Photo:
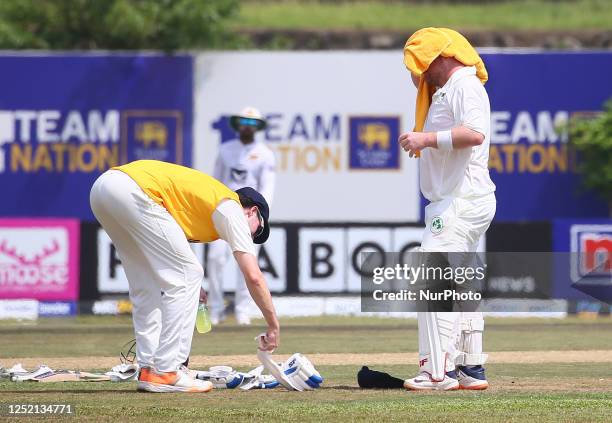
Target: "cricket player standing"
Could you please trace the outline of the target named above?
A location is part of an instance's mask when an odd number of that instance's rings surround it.
[[[266,122],[258,109],[246,107],[237,115],[230,116],[230,125],[238,133],[239,139],[221,144],[212,175],[231,189],[235,190],[245,187],[252,187],[262,194],[269,205],[271,205],[275,182],[275,156],[271,149],[262,142],[255,141],[255,132],[266,128]],[[230,255],[230,249],[225,241],[219,240],[209,244],[208,259],[209,290],[208,297],[208,302],[211,313],[211,320],[213,324],[217,324],[224,319],[223,280],[224,269]],[[251,301],[243,275],[239,271],[236,276],[235,301],[235,313],[238,324],[245,325],[251,324],[248,313]]]
[[[193,379],[180,368],[189,356],[203,276],[203,270],[188,242],[210,242],[220,238],[228,243],[245,278],[251,295],[262,313],[268,325],[263,348],[270,350],[279,344],[279,326],[269,290],[257,262],[254,243],[261,244],[269,237],[269,210],[265,199],[253,188],[243,188],[235,192],[210,176],[183,166],[152,160],[140,160],[108,170],[98,178],[91,189],[90,202],[94,214],[112,240],[122,261],[128,279],[130,299],[133,305],[133,318],[139,367],[138,389],[155,392],[206,392],[212,389],[212,383]]]
[[[404,61],[418,89],[414,132],[403,133],[399,138],[400,146],[412,156],[420,155],[420,184],[423,195],[430,202],[425,209],[426,226],[421,249],[426,252],[475,252],[480,238],[488,229],[496,209],[495,187],[490,178],[488,168],[490,133],[490,106],[488,96],[483,86],[488,77],[483,61],[465,38],[455,31],[443,28],[424,28],[414,33],[408,40],[404,49]],[[482,337],[484,326],[482,313],[423,312],[418,314],[420,374],[404,383],[407,389],[424,390],[486,389],[488,385],[483,366],[488,355],[482,353]]]

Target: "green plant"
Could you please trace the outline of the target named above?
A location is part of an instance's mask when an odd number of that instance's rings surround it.
[[[588,118],[578,116],[571,119],[568,129],[570,142],[579,155],[577,170],[581,175],[585,186],[598,192],[612,205],[612,98],[605,103],[603,112]]]

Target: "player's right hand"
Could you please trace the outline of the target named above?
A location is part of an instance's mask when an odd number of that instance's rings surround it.
[[[280,342],[280,337],[279,328],[273,328],[269,327],[265,335],[261,337],[260,344],[260,349],[265,351],[269,351],[271,352],[275,350],[279,346]]]
[[[199,302],[205,304],[207,304],[207,298],[208,300],[207,293],[202,287],[200,290]]]

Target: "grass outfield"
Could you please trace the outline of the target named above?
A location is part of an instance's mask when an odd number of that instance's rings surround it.
[[[417,4],[394,2],[358,1],[352,2],[278,1],[246,1],[242,3],[239,15],[233,22],[234,28],[307,29],[388,29],[405,30],[428,26],[447,26],[467,30],[519,30],[523,29],[536,30],[559,30],[608,29],[612,28],[612,8],[609,0],[581,0],[561,1],[539,0],[510,0],[501,2],[464,4],[458,3],[451,4],[440,2]]]
[[[92,383],[15,383],[0,380],[0,404],[31,403],[73,403],[80,419],[95,421],[110,420],[166,420],[174,416],[203,421],[380,421],[521,421],[537,419],[541,421],[609,421],[612,410],[612,319],[583,320],[577,319],[487,319],[486,350],[491,353],[491,363],[487,367],[491,388],[483,392],[416,393],[399,390],[362,390],[357,387],[356,374],[362,363],[405,379],[413,375],[418,367],[411,361],[416,349],[416,323],[412,320],[366,318],[306,318],[283,320],[281,354],[300,352],[316,356],[319,361],[318,367],[325,379],[324,388],[314,392],[298,393],[281,390],[261,391],[216,390],[208,394],[147,394],[134,392],[134,384]],[[104,357],[114,361],[120,346],[132,335],[129,317],[80,317],[72,320],[43,320],[35,324],[0,322],[0,365],[9,366],[18,361],[36,363],[77,357],[81,370],[105,370],[101,364]],[[261,322],[253,326],[245,328],[230,323],[215,327],[211,334],[194,336],[193,356],[195,364],[205,358],[224,365],[224,355],[254,357],[253,337],[263,329]],[[531,362],[535,356],[555,350],[555,363]],[[384,363],[385,357],[411,357],[402,364]],[[232,364],[242,370],[249,368]],[[600,350],[592,355],[588,350]],[[325,361],[326,355],[334,359]]]

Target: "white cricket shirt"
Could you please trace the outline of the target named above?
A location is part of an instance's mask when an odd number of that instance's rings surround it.
[[[232,252],[241,251],[257,257],[255,246],[251,236],[250,229],[242,207],[235,201],[226,199],[219,204],[212,215],[212,220],[219,237],[229,244]]]
[[[219,152],[215,164],[213,176],[231,189],[236,190],[245,187],[251,187],[264,196],[270,207],[274,191],[275,179],[275,156],[271,149],[263,143],[255,141],[249,144],[244,144],[238,140],[233,140],[220,145]]]
[[[466,127],[484,135],[484,142],[480,145],[469,148],[441,151],[435,148],[426,148],[421,151],[420,164],[420,185],[423,196],[433,203],[450,197],[471,198],[483,196],[495,191],[495,186],[490,178],[488,167],[490,136],[490,105],[487,93],[483,85],[476,76],[475,67],[465,67],[454,72],[446,84],[434,93],[423,131],[428,132],[446,131],[458,126]]]

